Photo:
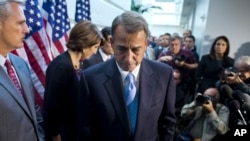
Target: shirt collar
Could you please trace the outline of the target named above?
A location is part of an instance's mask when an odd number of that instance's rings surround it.
[[[5,67],[5,65],[4,65],[6,61],[6,59],[9,59],[9,56],[8,53],[6,57],[5,57],[0,54],[0,67],[1,65],[4,69]]]
[[[102,51],[101,47],[99,50],[98,50],[103,60],[106,61],[108,58],[109,57],[111,56],[106,54]]]
[[[130,71],[123,71],[122,68],[121,69],[117,62],[116,60],[116,64],[121,75],[123,83],[124,81],[125,83],[125,78],[126,78],[129,72]],[[137,67],[131,72],[135,78],[136,82],[138,80],[138,76],[141,64],[137,65],[139,66],[135,66]]]

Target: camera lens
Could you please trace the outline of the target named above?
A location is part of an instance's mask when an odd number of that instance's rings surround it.
[[[201,105],[206,104],[204,103],[208,104],[208,100],[212,100],[212,98],[208,96],[198,95],[196,99],[196,105],[199,105],[197,106]]]

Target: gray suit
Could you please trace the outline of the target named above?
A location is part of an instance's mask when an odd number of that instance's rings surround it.
[[[8,75],[4,70],[4,68],[0,67],[0,125],[0,141],[42,141],[43,137],[42,128],[38,125],[42,120],[41,115],[37,113],[39,113],[39,107],[35,105],[34,91],[33,91],[30,73],[29,69],[27,65],[24,60],[12,54],[9,54],[10,61],[11,61],[15,69],[22,87],[25,97],[25,101],[15,86],[12,82]]]

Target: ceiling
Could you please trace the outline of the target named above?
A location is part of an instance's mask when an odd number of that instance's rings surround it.
[[[186,26],[189,22],[190,15],[192,14],[192,10],[195,8],[196,0],[142,0],[143,4],[149,4],[162,7],[162,9],[161,10],[157,9],[151,10],[151,14],[153,14],[152,19],[154,25],[165,25],[182,26]]]

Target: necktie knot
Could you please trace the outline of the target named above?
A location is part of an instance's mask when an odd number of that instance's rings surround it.
[[[128,82],[130,83],[134,83],[135,79],[133,74],[132,73],[128,73],[127,78]]]
[[[5,64],[5,65],[7,68],[11,67],[12,64],[11,63],[9,59],[6,59]]]

